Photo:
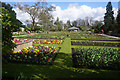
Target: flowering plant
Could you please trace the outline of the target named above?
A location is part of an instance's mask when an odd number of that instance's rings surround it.
[[[39,40],[34,41],[33,39],[33,43],[37,43],[48,44],[62,44],[63,40],[41,40],[37,41]]]
[[[13,53],[9,55],[9,58],[8,58],[10,62],[15,62],[26,63],[30,63],[45,64],[51,64],[54,60],[58,51],[58,47],[53,47],[43,46],[37,45],[39,46],[31,46],[18,51],[14,51]]]
[[[29,41],[26,39],[20,39],[14,38],[13,42],[16,43],[21,43]]]

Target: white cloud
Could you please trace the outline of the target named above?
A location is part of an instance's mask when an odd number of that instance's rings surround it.
[[[16,12],[17,19],[18,19],[24,24],[26,24],[26,20],[31,20],[31,18],[29,14],[22,11],[18,8],[16,8],[12,9]]]
[[[54,4],[51,5],[56,7],[56,11],[52,12],[52,14],[54,18],[54,19],[58,19],[56,18],[59,17],[59,19],[63,21],[65,24],[67,20],[73,21],[74,20],[78,19],[79,18],[84,19],[86,17],[91,17],[95,20],[103,20],[104,19],[104,15],[106,11],[106,9],[101,7],[96,8],[92,8],[86,5],[84,5],[80,6],[76,3],[72,4],[69,4],[68,8],[63,10],[62,10],[60,6],[57,6]],[[20,8],[14,8],[13,10],[15,11],[17,15],[17,19],[18,19],[22,22],[24,23],[22,24],[26,24],[26,20],[30,20],[31,19],[29,15],[29,14],[26,13],[20,10],[18,9]],[[113,8],[114,12],[114,17],[118,16],[117,15],[117,9],[115,8]]]
[[[56,20],[57,17],[59,17],[59,19],[63,21],[65,24],[67,20],[68,20],[72,21],[77,19],[78,18],[84,19],[86,17],[93,17],[94,20],[103,20],[104,19],[104,15],[106,11],[106,9],[101,7],[96,8],[92,8],[86,5],[78,6],[78,4],[77,3],[71,4],[70,4],[67,9],[62,10],[60,6],[56,6],[56,11],[52,12],[52,14]],[[113,8],[114,12],[114,17],[118,16],[117,15],[117,9],[115,8]],[[55,4],[54,5],[55,7]]]

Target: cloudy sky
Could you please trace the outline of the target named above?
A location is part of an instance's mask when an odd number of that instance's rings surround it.
[[[106,11],[106,8],[105,8],[108,2],[48,2],[48,6],[51,5],[52,5],[56,7],[56,11],[54,11],[51,13],[53,16],[55,20],[57,17],[65,23],[66,23],[67,19],[68,20],[72,21],[77,19],[79,18],[84,19],[86,17],[91,17],[95,20],[102,20],[104,19],[104,15]],[[30,19],[30,17],[26,12],[25,14],[22,10],[21,12],[18,8],[13,8],[17,14],[17,18],[25,24],[25,21],[28,19]],[[113,9],[114,13],[114,17],[118,16],[117,15],[118,6],[118,2],[112,2]],[[29,4],[30,5],[34,4],[34,2],[25,2],[25,4]],[[12,2],[8,2],[6,3],[15,4]]]

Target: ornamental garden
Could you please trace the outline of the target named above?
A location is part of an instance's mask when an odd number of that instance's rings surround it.
[[[0,35],[2,37],[0,41],[0,47],[2,50],[2,54],[0,57],[2,57],[2,66],[1,64],[2,70],[2,79],[5,80],[60,80],[65,80],[98,79],[113,79],[118,80],[120,77],[119,78],[120,70],[120,26],[120,8],[116,17],[117,18],[114,18],[113,14],[112,5],[109,1],[106,7],[106,13],[104,13],[104,20],[102,21],[96,20],[92,19],[92,16],[86,17],[85,20],[80,18],[79,16],[77,20],[71,21],[69,20],[65,23],[59,19],[59,17],[58,16],[56,20],[52,20],[54,19],[54,16],[50,13],[54,11],[55,11],[56,6],[47,6],[47,2],[41,2],[31,3],[34,5],[29,5],[25,4],[17,3],[13,6],[12,5],[8,3],[0,2],[1,5],[2,3],[2,7],[0,7],[0,15],[1,19],[0,20],[2,23],[0,26],[0,31],[2,35]],[[21,22],[26,20],[19,20],[17,19],[18,15],[15,10],[15,8],[21,10],[21,11],[19,11],[23,16],[22,12],[26,13],[31,17],[26,21],[26,25]],[[0,74],[0,79],[1,77],[1,72]],[[26,16],[25,14],[23,17]]]
[[[76,32],[52,32],[46,33],[42,33],[34,34],[30,36],[27,35],[22,37],[20,35],[18,36],[14,36],[13,42],[18,46],[27,43],[32,42],[32,43],[29,47],[29,45],[22,49],[14,52],[6,56],[8,63],[4,63],[3,68],[3,75],[5,79],[6,77],[6,76],[10,78],[17,78],[22,76],[23,75],[25,79],[49,79],[68,78],[86,78],[87,75],[89,79],[90,78],[99,78],[103,77],[107,79],[112,78],[118,78],[118,74],[120,69],[120,51],[119,47],[120,41],[119,39],[105,37],[101,35],[97,34],[82,33]],[[111,74],[111,76],[108,75]]]

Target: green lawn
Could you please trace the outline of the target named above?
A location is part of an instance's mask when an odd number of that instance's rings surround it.
[[[108,70],[102,70],[92,69],[80,68],[76,68],[72,67],[73,63],[72,65],[72,55],[71,48],[77,48],[81,46],[79,46],[71,46],[71,38],[67,37],[64,40],[63,44],[40,44],[40,45],[48,46],[52,47],[50,46],[56,46],[61,47],[61,48],[58,55],[57,56],[53,64],[54,65],[39,65],[23,64],[6,63],[3,62],[2,68],[3,72],[2,70],[2,75],[5,77],[14,77],[14,78],[19,76],[21,72],[24,76],[23,75],[24,79],[26,77],[38,78],[42,80],[43,79],[53,80],[60,79],[64,79],[68,80],[69,79],[73,80],[74,79],[76,80],[78,77],[78,79],[83,78],[93,78],[110,79],[114,78],[115,79],[119,78],[120,71]],[[87,46],[82,46],[83,47],[87,48],[91,46],[85,47]],[[95,47],[98,48],[104,48],[102,47]],[[39,44],[35,44],[35,45],[39,45]]]

